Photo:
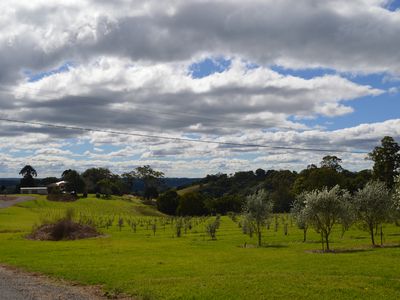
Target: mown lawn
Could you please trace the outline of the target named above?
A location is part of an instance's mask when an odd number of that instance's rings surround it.
[[[285,237],[282,221],[276,233],[273,225],[264,234],[264,248],[252,247],[257,241],[243,234],[237,224],[224,216],[215,242],[204,235],[204,223],[195,226],[180,238],[174,237],[173,225],[158,226],[155,237],[150,227],[138,226],[136,234],[125,222],[121,232],[115,223],[110,229],[103,228],[104,237],[78,241],[47,242],[26,240],[24,237],[43,216],[73,206],[78,211],[84,211],[99,215],[112,214],[124,217],[134,215],[139,218],[154,219],[157,214],[152,208],[144,206],[137,201],[115,200],[101,200],[90,198],[73,203],[53,203],[43,200],[32,201],[0,211],[0,263],[18,266],[28,270],[42,273],[86,284],[99,284],[112,293],[124,292],[145,299],[268,299],[274,298],[289,299],[400,299],[400,247],[394,246],[400,243],[400,228],[389,224],[385,228],[385,243],[392,246],[373,249],[369,247],[370,241],[367,233],[353,228],[341,238],[341,228],[337,227],[332,237],[332,249],[360,249],[356,251],[331,254],[322,254],[309,251],[320,249],[319,236],[310,230],[308,243],[302,243],[303,233],[289,223],[289,234]],[[243,248],[245,242],[249,247]]]

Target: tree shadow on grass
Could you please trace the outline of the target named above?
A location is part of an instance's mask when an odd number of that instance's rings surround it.
[[[400,236],[400,233],[392,233],[390,234],[386,234],[389,236]]]
[[[304,251],[307,253],[320,254],[346,254],[353,253],[368,252],[373,250],[373,248],[356,248],[354,249],[333,249],[328,251],[318,250],[308,250]]]
[[[400,244],[385,244],[387,245],[382,245],[368,246],[360,248],[340,249],[333,249],[329,251],[317,250],[308,250],[304,251],[307,253],[322,254],[344,254],[359,253],[372,251],[376,249],[395,248],[400,248]]]
[[[260,246],[253,244],[248,244],[246,243],[239,246],[237,247],[244,248],[277,248],[275,249],[284,248],[288,248],[288,245],[280,244],[264,244]]]

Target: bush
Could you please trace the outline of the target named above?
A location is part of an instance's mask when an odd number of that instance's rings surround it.
[[[49,201],[66,202],[72,202],[77,200],[79,198],[75,195],[69,194],[49,194],[47,197],[47,198]]]
[[[31,235],[28,236],[28,238],[36,240],[49,240],[53,241],[68,240],[73,240],[94,237],[101,235],[96,229],[96,228],[85,224],[77,223],[73,221],[74,213],[74,209],[68,209],[66,212],[64,217],[60,219],[53,223],[47,223],[43,224],[33,231]]]

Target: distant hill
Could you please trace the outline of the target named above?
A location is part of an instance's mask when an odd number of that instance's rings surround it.
[[[0,186],[4,185],[6,187],[10,187],[15,186],[20,182],[20,178],[0,178]]]
[[[173,188],[181,189],[201,180],[200,178],[163,178],[162,183],[162,190],[175,189]],[[133,189],[135,191],[139,191],[139,192],[144,190],[144,183],[139,180],[134,182]]]

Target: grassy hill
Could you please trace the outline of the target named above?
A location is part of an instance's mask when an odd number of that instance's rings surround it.
[[[400,257],[400,229],[392,225],[384,226],[386,248],[370,248],[368,234],[361,231],[355,226],[342,237],[341,226],[336,227],[332,235],[332,247],[341,252],[325,254],[312,252],[320,247],[320,236],[310,229],[308,241],[303,243],[303,232],[296,228],[289,215],[277,215],[278,227],[264,228],[264,247],[255,248],[256,238],[243,234],[237,223],[226,217],[222,217],[216,240],[211,240],[205,233],[205,225],[214,218],[192,218],[184,221],[192,224],[186,230],[182,230],[182,237],[176,237],[176,221],[161,215],[151,207],[144,205],[137,199],[123,199],[118,197],[111,200],[100,200],[92,197],[71,203],[53,203],[40,198],[0,211],[0,262],[71,281],[92,285],[101,285],[111,294],[125,292],[139,299],[305,299],[400,299],[400,275],[398,269]],[[25,236],[40,219],[71,207],[80,212],[96,219],[111,215],[124,218],[124,224],[120,229],[115,221],[110,228],[100,228],[104,237],[83,240],[54,242],[26,240]],[[128,225],[127,220],[135,220],[138,224],[136,232]],[[288,235],[284,235],[283,224],[288,224]],[[156,232],[152,230],[151,224],[156,224]]]
[[[200,185],[191,185],[193,186],[189,186],[182,189],[177,190],[178,195],[182,196],[188,193],[195,192],[199,191],[200,189]]]

